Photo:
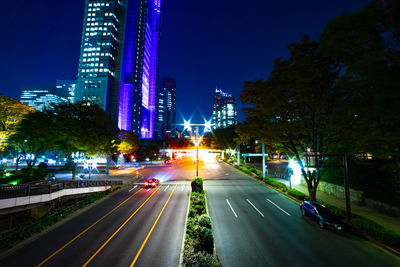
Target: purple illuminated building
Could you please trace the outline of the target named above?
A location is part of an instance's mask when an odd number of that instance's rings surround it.
[[[155,98],[158,75],[158,61],[160,33],[159,29],[160,17],[160,0],[86,0],[78,78],[78,84],[75,96],[75,101],[91,101],[97,103],[110,114],[120,129],[134,131],[143,138],[154,138],[155,110]]]

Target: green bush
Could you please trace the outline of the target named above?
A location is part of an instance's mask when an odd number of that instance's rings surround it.
[[[275,187],[284,192],[286,192],[288,189],[286,185],[274,179],[267,177],[265,180],[266,183],[272,185],[274,187]]]
[[[356,227],[370,235],[376,239],[388,245],[398,249],[400,248],[400,235],[390,230],[385,228],[377,223],[366,218],[359,216],[353,216],[351,223]]]
[[[198,235],[198,251],[204,251],[211,254],[213,253],[213,246],[214,242],[213,237],[212,230],[209,228],[199,226],[197,229]]]
[[[205,215],[202,215],[198,217],[198,225],[211,229],[211,218],[209,216]]]
[[[198,217],[191,217],[189,216],[187,221],[186,232],[189,237],[194,239],[195,238],[197,237],[196,229],[198,221]]]
[[[287,193],[292,196],[298,199],[302,200],[307,199],[307,196],[303,193],[295,189],[288,189]]]
[[[202,193],[203,191],[203,179],[200,177],[196,177],[192,179],[191,184],[192,192],[197,192]]]
[[[369,235],[375,239],[380,241],[385,244],[391,246],[395,248],[400,249],[400,235],[384,227],[373,221],[363,217],[356,214],[352,214],[351,224],[356,228],[364,232]],[[343,220],[346,216],[346,212],[344,209],[333,206],[328,204],[324,204],[334,215]]]
[[[211,254],[209,254],[204,251],[195,251],[195,247],[197,247],[197,241],[190,238],[188,238],[185,242],[184,248],[183,259],[183,266],[198,267],[219,267],[220,265],[217,259]]]

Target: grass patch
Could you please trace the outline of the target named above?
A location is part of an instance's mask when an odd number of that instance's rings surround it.
[[[289,189],[288,188],[287,193],[295,198],[300,200],[304,200],[308,198],[305,194],[301,192],[296,189],[292,188],[293,189]]]

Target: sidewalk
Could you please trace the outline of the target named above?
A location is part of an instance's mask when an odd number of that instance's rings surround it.
[[[360,215],[373,221],[395,232],[400,234],[400,218],[391,216],[381,213],[374,209],[370,207],[362,206],[352,203],[351,208],[352,213]],[[345,200],[338,198],[318,189],[317,194],[317,201],[325,203],[339,207],[345,209]],[[308,195],[308,190],[306,186],[301,184],[299,185],[292,185],[292,188],[296,189],[307,195]],[[284,179],[270,177],[277,180],[287,185],[289,189],[289,181]]]

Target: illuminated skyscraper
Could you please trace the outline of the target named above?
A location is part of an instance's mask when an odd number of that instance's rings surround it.
[[[163,138],[166,136],[176,137],[176,83],[175,79],[168,77],[164,77],[160,80],[160,84],[157,90],[156,99],[156,110],[155,114],[156,126],[156,131],[159,137]]]
[[[215,92],[214,98],[213,119],[213,129],[225,128],[231,125],[237,124],[237,117],[236,104],[234,98],[229,94],[217,88]]]
[[[132,130],[144,138],[153,138],[154,133],[155,97],[157,84],[158,62],[158,52],[160,33],[159,29],[160,13],[160,0],[86,0],[78,74],[77,88],[75,94],[74,101],[90,101],[98,103],[113,119],[121,130]]]

